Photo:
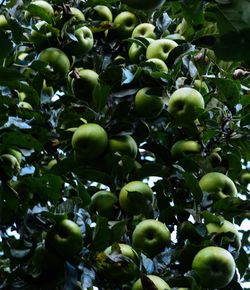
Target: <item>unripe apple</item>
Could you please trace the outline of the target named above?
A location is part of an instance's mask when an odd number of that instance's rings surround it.
[[[111,12],[110,8],[104,5],[97,5],[92,8],[92,19],[94,20],[107,21],[112,22],[113,18],[112,12]]]
[[[147,275],[145,281],[146,279],[145,283],[150,283],[149,287],[150,287],[152,282],[156,288],[154,289],[161,290],[171,290],[171,289],[167,283],[161,278],[159,276],[153,275]],[[139,278],[134,284],[132,288],[132,290],[144,290],[145,288],[142,284],[142,278]]]
[[[138,152],[138,148],[137,144],[132,136],[128,135],[124,135],[126,136],[115,136],[109,139],[108,144],[108,151],[112,153],[118,152],[119,154],[123,155],[127,155],[134,159],[136,156]]]
[[[178,44],[174,41],[169,39],[165,39],[163,38],[161,39],[157,39],[153,41],[149,45],[147,48],[146,53],[146,57],[147,59],[154,58],[158,58],[164,60],[162,61],[166,61],[171,50],[178,46]]]
[[[155,26],[153,24],[149,23],[141,23],[135,27],[132,33],[132,37],[142,37],[147,38],[156,39]]]
[[[148,63],[153,63],[155,65],[156,69],[157,70],[161,72],[166,72],[166,73],[168,72],[168,68],[165,62],[162,60],[158,58],[150,58],[145,62]]]
[[[234,183],[229,177],[222,173],[218,172],[210,172],[206,174],[200,179],[199,184],[200,187],[203,192],[207,192],[211,197],[213,199],[220,199],[232,196],[232,197],[236,197],[237,195],[237,189]]]
[[[172,157],[176,160],[178,160],[187,156],[190,154],[192,154],[199,153],[201,150],[201,145],[197,142],[193,140],[180,140],[173,144],[173,145],[171,148],[171,153]]]
[[[132,32],[138,23],[138,20],[135,14],[131,12],[127,11],[123,11],[116,16],[113,23],[114,25],[114,29],[118,38],[124,39],[127,38],[131,36]]]
[[[204,81],[197,79],[196,79],[193,84],[193,87],[203,95],[207,94],[209,91],[209,89],[205,81]]]
[[[177,89],[170,97],[168,105],[168,110],[169,112],[176,121],[182,123],[194,121],[198,116],[199,112],[199,110],[204,109],[205,104],[204,101],[203,96],[196,90],[192,88],[186,87],[182,87],[184,88]]]
[[[140,89],[136,94],[134,103],[135,111],[142,117],[149,118],[154,118],[158,117],[163,110],[165,105],[163,98],[158,93],[154,91],[154,88],[147,87]]]
[[[161,222],[157,220],[151,219],[146,219],[137,224],[132,234],[132,243],[135,248],[140,250],[150,257],[153,257],[159,253],[164,250],[164,249],[170,241],[171,239],[170,232],[164,223]]]

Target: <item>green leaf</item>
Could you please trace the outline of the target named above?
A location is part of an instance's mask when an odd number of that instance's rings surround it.
[[[222,224],[224,219],[222,218],[224,217],[218,216],[208,211],[202,211],[202,215],[205,221],[205,224],[211,223],[215,223],[220,225]]]
[[[111,228],[111,239],[112,243],[115,242],[119,242],[124,234],[126,233],[127,227],[127,221],[125,220],[121,220],[123,221],[119,221],[115,222],[115,223]]]
[[[109,246],[111,237],[111,233],[108,224],[108,219],[104,217],[98,216],[97,215],[96,224],[96,225],[93,232],[93,240],[91,246],[91,250],[95,251],[99,251],[103,250]]]
[[[244,273],[245,275],[246,270],[249,265],[249,259],[248,255],[243,247],[241,247],[238,258],[237,257],[236,262],[237,268],[240,274],[240,277],[243,277]]]
[[[202,25],[204,22],[204,15],[203,11],[204,5],[203,1],[197,0],[184,0],[186,1],[182,1],[181,6],[183,11],[183,15],[187,22],[193,26],[195,27],[196,26]]]
[[[199,185],[199,183],[196,177],[192,174],[188,172],[182,172],[182,174],[188,187],[190,190],[196,202],[199,203],[202,201],[203,195],[202,191]]]
[[[0,59],[9,56],[11,51],[12,51],[13,47],[13,43],[12,42],[4,32],[0,31],[0,40],[1,46],[0,55]],[[1,71],[5,69],[6,68],[0,67],[0,84],[2,84],[1,79]]]
[[[95,86],[93,93],[93,102],[95,109],[99,112],[101,112],[104,108],[107,103],[107,100],[110,93],[111,87],[111,86],[99,83],[97,86]]]
[[[79,183],[77,187],[79,196],[80,196],[82,203],[83,203],[82,206],[88,206],[86,205],[90,204],[91,200],[91,197],[89,193],[85,187],[82,183]]]

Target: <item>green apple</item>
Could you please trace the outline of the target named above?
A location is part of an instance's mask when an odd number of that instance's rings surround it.
[[[92,31],[87,26],[83,26],[76,29],[73,34],[76,40],[72,40],[68,43],[66,44],[64,48],[66,52],[70,55],[77,56],[83,56],[87,54],[93,47],[94,43],[94,39]]]
[[[175,142],[171,148],[171,154],[173,158],[173,159],[178,160],[187,156],[190,154],[193,154],[200,153],[201,149],[201,145],[196,141],[192,140],[177,140],[179,141]]]
[[[110,280],[116,284],[122,284],[127,283],[139,277],[139,268],[140,260],[138,255],[136,251],[129,245],[122,243],[115,243],[115,244],[105,249],[104,253],[110,257],[109,260],[112,263],[107,263],[103,266],[101,271],[106,279]]]
[[[141,0],[122,0],[121,2],[127,5],[132,8],[142,10],[154,10],[160,7],[165,1],[166,0],[149,0],[145,1]]]
[[[20,170],[20,165],[16,157],[11,154],[3,154],[1,155],[0,156],[0,180],[4,181],[13,179],[12,178],[12,177],[18,175]]]
[[[237,197],[237,189],[234,183],[229,177],[222,173],[218,172],[210,172],[206,174],[200,179],[199,184],[200,187],[203,192],[207,192],[214,199],[220,199],[232,196],[233,197]]]
[[[154,289],[161,290],[171,290],[171,289],[167,283],[161,278],[159,276],[153,275],[147,275],[145,279],[145,276],[144,279],[145,283],[150,284],[147,286],[151,286],[151,283],[153,283],[155,287]],[[142,284],[142,280],[140,277],[133,285],[132,290],[142,290],[146,289]]]
[[[105,129],[98,124],[92,123],[88,123],[80,126],[79,126],[73,134],[72,139],[72,145],[73,149],[77,152],[82,159],[88,160],[96,158],[102,154],[105,150],[107,148],[108,142],[108,137],[106,132]]]
[[[136,93],[134,103],[134,107],[136,112],[142,117],[147,118],[149,119],[158,117],[160,115],[164,108],[165,104],[163,99],[162,96],[159,96],[159,92],[155,91],[154,88],[147,87],[143,87],[145,88],[142,88]]]
[[[116,34],[116,36],[120,38],[120,39],[124,39],[130,37],[134,29],[138,23],[138,20],[137,16],[133,13],[129,11],[124,11],[120,13],[114,18],[113,24],[113,28]]]
[[[50,252],[55,253],[64,258],[69,259],[78,254],[79,254],[83,246],[83,239],[80,227],[76,223],[71,220],[67,219],[63,219],[58,223],[52,226],[47,233],[45,240],[45,246]]]
[[[150,58],[144,63],[148,64],[146,63],[153,63],[153,64],[155,67],[157,71],[162,72],[166,72],[166,73],[168,72],[168,68],[165,62],[162,60],[158,58]]]
[[[177,89],[170,97],[168,105],[168,111],[177,122],[181,122],[182,123],[194,121],[198,116],[199,114],[199,110],[204,109],[205,105],[203,97],[198,91],[192,88],[186,87],[182,87],[184,88]]]
[[[106,21],[112,22],[113,18],[112,12],[111,12],[110,8],[104,5],[95,5],[91,10],[92,14],[92,18],[93,20]]]
[[[166,61],[171,50],[172,50],[179,45],[174,41],[169,39],[164,39],[157,39],[151,42],[147,48],[146,53],[146,57],[147,59],[154,58],[158,58],[164,60],[162,61]]]
[[[84,15],[81,11],[81,10],[75,7],[70,7],[70,13],[72,14],[72,18],[71,21],[83,21],[85,20],[85,16]]]
[[[144,58],[145,58],[146,49],[145,46],[139,44],[135,42],[133,42],[130,46],[128,52],[129,59],[131,63],[138,63]],[[148,41],[148,44],[152,42],[153,40],[154,39],[146,38],[144,39]]]
[[[209,89],[205,81],[204,81],[197,79],[193,82],[193,87],[203,95],[207,94],[208,92],[209,94]]]
[[[117,152],[122,155],[126,155],[132,157],[130,158],[135,158],[138,152],[138,148],[137,144],[132,136],[128,135],[124,135],[126,136],[115,136],[109,139],[108,144],[108,151],[114,154],[115,153]]]
[[[7,20],[5,16],[2,14],[0,16],[0,32],[1,30],[5,30],[9,29],[9,25]]]
[[[30,39],[33,43],[36,48],[36,49],[41,50],[51,46],[54,43],[55,39],[54,35],[48,27],[48,23],[45,21],[43,19],[32,26],[31,34],[30,35]]]
[[[94,70],[88,69],[80,68],[76,71],[77,77],[78,78],[73,78],[71,86],[72,86],[72,90],[75,96],[79,99],[81,99],[87,101],[91,101],[94,88],[98,85],[99,80],[99,76]]]
[[[232,233],[233,233],[235,237],[235,242],[232,244],[237,248],[235,249],[239,250],[241,246],[241,238],[240,234],[236,228],[236,226],[232,223],[226,220],[224,220],[222,224],[214,223],[209,223],[206,225],[207,231],[209,234]]]
[[[53,47],[43,49],[38,56],[38,60],[45,62],[53,68],[54,72],[58,73],[62,76],[64,77],[69,72],[70,68],[70,62],[68,56],[61,50],[57,48]]]
[[[91,202],[89,206],[89,211],[100,215],[108,218],[109,219],[113,219],[115,216],[115,204],[117,203],[118,199],[115,194],[109,191],[103,190],[101,190],[97,192],[91,197]]]
[[[169,243],[171,239],[170,233],[168,229],[165,224],[157,220],[151,219],[147,219],[142,221],[135,227],[135,228],[132,234],[132,244],[135,249],[139,249],[140,250],[150,257],[153,257],[163,251],[164,249]]]
[[[196,254],[192,263],[192,268],[198,276],[203,287],[211,289],[220,289],[226,287],[230,283],[233,278],[235,271],[236,267],[234,259],[232,255],[228,251],[223,248],[218,247],[214,246],[209,246],[202,249]]]
[[[8,148],[2,152],[4,153],[2,154],[9,154],[14,156],[17,160],[20,165],[22,161],[22,154],[20,150],[15,148]]]
[[[133,38],[137,37],[141,37],[146,38],[156,39],[155,26],[153,24],[149,23],[140,23],[140,24],[136,26],[132,32],[132,36]]]
[[[153,201],[153,192],[151,188],[145,183],[141,181],[131,181],[122,187],[119,194],[119,202],[122,210],[128,214],[132,215],[143,214],[147,213],[148,209],[151,205]]]
[[[32,18],[36,18],[44,20],[48,22],[50,22],[51,19],[54,14],[54,10],[51,4],[45,1],[41,0],[37,0],[35,1],[31,1],[29,5],[28,6],[27,11],[25,11],[25,17],[26,21],[28,21]]]
[[[240,180],[242,184],[247,185],[250,183],[250,172],[246,172],[248,171],[244,172],[243,172],[240,177]]]
[[[31,104],[27,102],[23,101],[22,101],[18,103],[18,107],[21,109],[25,109],[28,110],[33,111],[33,108]]]

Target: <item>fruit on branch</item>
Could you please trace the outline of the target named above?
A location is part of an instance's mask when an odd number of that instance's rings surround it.
[[[163,110],[165,105],[164,101],[162,97],[163,96],[159,96],[159,92],[155,91],[155,89],[150,87],[145,87],[143,88],[142,88],[136,93],[134,103],[134,107],[139,116],[146,118],[155,118],[159,116]]]
[[[66,259],[69,259],[78,254],[79,254],[83,246],[83,239],[80,227],[76,223],[68,219],[64,219],[59,222],[51,227],[47,233],[45,240],[45,246],[50,252],[55,253],[60,256]]]
[[[114,154],[115,153],[117,152],[122,155],[126,155],[129,156],[134,159],[136,156],[138,152],[138,147],[136,142],[133,137],[129,135],[124,135],[126,136],[115,136],[111,138],[109,138],[108,145],[108,151]]]
[[[200,179],[199,184],[200,187],[203,192],[207,192],[212,199],[220,199],[228,197],[236,197],[237,195],[237,189],[234,183],[229,177],[222,173],[218,172],[210,172],[206,174]]]
[[[207,94],[209,91],[209,89],[205,81],[204,81],[197,79],[193,82],[193,87],[203,95]]]
[[[130,215],[145,214],[151,209],[153,200],[153,192],[151,188],[145,183],[141,181],[131,181],[122,187],[119,194],[119,202],[122,210],[128,214]]]
[[[93,7],[91,13],[91,17],[93,20],[106,21],[112,22],[113,18],[112,12],[111,12],[110,8],[104,5],[97,5]]]
[[[190,154],[195,154],[200,153],[201,149],[201,145],[196,141],[192,140],[177,140],[179,141],[175,142],[171,148],[171,154],[173,158],[173,159],[178,160],[187,156]]]
[[[200,110],[204,109],[205,104],[204,101],[203,96],[196,90],[192,88],[186,87],[182,87],[184,88],[177,89],[170,97],[168,105],[168,110],[169,112],[176,121],[182,123],[194,121],[198,116],[200,112]]]
[[[156,39],[155,26],[153,24],[149,23],[139,23],[134,29],[132,33],[132,38],[139,37],[147,38]]]
[[[157,71],[162,72],[166,72],[166,73],[168,72],[168,68],[165,62],[162,60],[158,58],[150,58],[144,63],[148,64],[149,63],[153,63]]]
[[[88,160],[95,158],[99,156],[104,152],[107,147],[108,143],[108,137],[106,132],[105,129],[98,124],[94,123],[88,123],[82,125],[77,128],[72,137],[72,146],[75,151],[76,151],[77,155],[83,159]]]
[[[171,289],[167,283],[161,278],[159,276],[153,275],[148,275],[144,277],[137,280],[133,285],[132,290],[143,290],[148,288],[149,290],[151,285],[153,285],[156,287],[153,289],[162,290],[169,290]],[[144,280],[142,283],[142,279]]]
[[[146,219],[142,221],[141,221],[135,228],[132,234],[132,243],[134,248],[140,250],[150,257],[153,257],[163,251],[164,249],[169,243],[171,239],[170,233],[166,225],[163,223],[157,220],[151,219]]]
[[[113,28],[116,35],[118,37],[121,39],[124,39],[130,37],[134,29],[138,23],[138,19],[136,15],[133,13],[129,11],[124,11],[120,13],[114,18],[113,25],[114,25]]]
[[[146,53],[146,57],[147,59],[154,58],[158,58],[164,60],[162,61],[166,61],[171,50],[172,50],[179,45],[174,41],[169,39],[165,39],[164,38],[160,39],[157,39],[151,42],[147,48]]]
[[[13,176],[15,176],[19,174],[20,170],[20,165],[16,157],[11,154],[4,154],[0,155],[0,180],[5,181],[11,180]]]
[[[211,289],[218,289],[226,287],[230,283],[233,278],[235,272],[235,268],[236,268],[234,259],[231,253],[223,248],[214,246],[209,246],[204,248],[197,253],[194,258],[192,264],[192,269],[195,271],[199,278],[200,282],[202,286]]]

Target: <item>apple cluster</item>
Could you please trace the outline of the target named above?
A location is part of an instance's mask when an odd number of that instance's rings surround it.
[[[70,289],[78,289],[85,283],[84,270],[91,269],[88,279],[100,289],[164,290],[177,289],[181,290],[223,289],[238,279],[236,261],[242,247],[241,236],[232,217],[224,218],[220,205],[238,197],[238,190],[228,171],[223,149],[213,143],[206,142],[206,119],[211,84],[205,81],[197,66],[195,77],[190,70],[187,74],[177,72],[177,60],[187,53],[182,43],[187,41],[182,31],[185,23],[172,24],[174,20],[170,19],[167,27],[161,25],[156,13],[169,7],[166,0],[135,0],[103,1],[106,5],[91,1],[34,0],[29,2],[22,16],[28,28],[24,34],[30,54],[20,54],[19,60],[30,64],[25,72],[40,95],[38,103],[20,87],[15,90],[18,100],[18,113],[28,119],[37,113],[50,111],[46,117],[52,129],[44,135],[51,141],[52,145],[47,142],[36,156],[35,167],[41,162],[41,169],[35,169],[34,178],[44,177],[49,178],[38,182],[46,189],[61,184],[58,198],[53,196],[44,197],[32,182],[26,193],[28,197],[23,204],[10,188],[14,183],[18,191],[24,190],[23,184],[17,182],[24,157],[18,148],[0,148],[0,190],[1,198],[0,222],[4,227],[18,224],[15,216],[22,214],[26,203],[35,208],[34,197],[49,210],[39,216],[44,222],[31,238],[36,240],[29,253],[27,270],[35,267],[41,279],[53,279],[59,283],[65,278],[65,268],[72,270],[80,286],[72,285]],[[0,14],[0,32],[9,29],[8,19]],[[197,49],[190,45],[191,56],[197,55]],[[241,176],[248,185],[249,172]],[[151,182],[151,177],[159,177],[161,182]],[[49,161],[43,157],[47,154],[54,156]],[[7,212],[13,213],[10,220],[5,218]],[[189,60],[194,67],[198,59]],[[183,71],[188,70],[183,60]]]

